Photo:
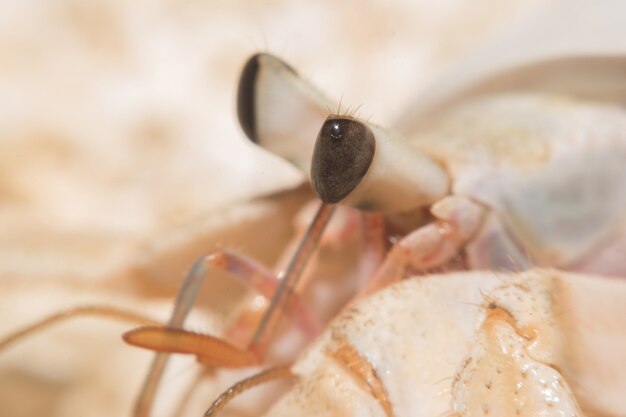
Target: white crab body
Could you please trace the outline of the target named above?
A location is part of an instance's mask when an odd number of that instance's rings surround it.
[[[626,274],[626,265],[621,258],[626,248],[626,113],[621,107],[586,102],[565,96],[541,94],[506,94],[475,99],[450,109],[411,138],[413,143],[444,166],[449,174],[452,194],[467,197],[487,208],[488,212],[480,231],[465,245],[471,268],[537,265],[615,275]]]
[[[326,101],[288,66],[274,57],[262,55],[255,60],[253,76],[246,78],[248,108],[255,108],[255,119],[241,118],[249,127],[251,139],[295,164],[305,173],[310,173],[314,190],[324,202],[341,204],[393,215],[430,209],[437,221],[411,237],[403,246],[413,252],[410,262],[416,272],[442,266],[464,250],[469,269],[524,269],[537,266],[616,276],[626,276],[626,265],[621,254],[626,250],[626,164],[626,110],[613,97],[589,98],[572,86],[565,86],[556,93],[535,83],[522,93],[510,86],[502,91],[485,91],[453,102],[428,117],[418,114],[413,128],[401,135],[352,116],[332,115],[326,118]],[[269,97],[274,102],[302,103],[289,106],[289,123],[275,116],[275,108],[263,105]],[[435,238],[441,224],[452,225],[454,236]],[[590,78],[603,67],[599,66],[587,74]],[[293,129],[294,119],[302,129]],[[623,76],[611,84],[619,86]],[[542,71],[530,71],[536,78]]]
[[[469,272],[407,280],[387,288],[347,308],[303,354],[292,369],[300,380],[269,412],[270,416],[312,415],[319,416],[398,416],[409,417],[464,416],[580,416],[584,415],[623,416],[626,412],[623,394],[626,389],[626,338],[618,331],[610,332],[606,329],[626,329],[626,317],[622,301],[626,296],[626,283],[597,277],[589,277],[548,270],[535,270],[519,274],[497,274],[490,272]]]

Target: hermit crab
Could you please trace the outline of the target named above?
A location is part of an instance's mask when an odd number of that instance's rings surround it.
[[[464,251],[463,269],[522,269],[534,265],[618,275],[625,266],[618,255],[623,238],[625,188],[619,180],[626,169],[626,113],[619,107],[585,102],[563,95],[532,93],[499,95],[472,100],[447,113],[409,141],[388,130],[346,115],[326,118],[322,96],[303,83],[289,66],[271,55],[261,54],[250,59],[241,78],[239,115],[245,131],[252,140],[311,173],[313,188],[325,204],[349,204],[359,209],[385,213],[398,227],[419,225],[392,248],[364,291],[371,293],[410,274],[444,266]],[[348,307],[294,367],[273,369],[235,385],[209,411],[219,410],[234,393],[267,379],[296,374],[302,381],[272,410],[271,415],[293,414],[295,409],[318,415],[464,415],[537,415],[581,415],[580,400],[586,412],[620,415],[624,410],[618,393],[624,389],[624,379],[615,364],[625,363],[623,340],[611,336],[610,329],[624,328],[621,302],[626,296],[623,282],[576,276],[547,269],[524,274],[478,272],[416,278],[390,287]],[[140,328],[125,335],[127,342],[164,352],[195,353],[203,364],[236,368],[260,364],[281,310],[289,311],[300,328],[315,334],[320,326],[293,290],[333,209],[323,204],[280,284],[269,270],[225,250],[203,259],[191,270],[168,326]],[[272,301],[247,350],[220,339],[181,330],[206,267],[227,269]],[[138,408],[138,416],[148,412],[166,357],[158,354]],[[572,330],[572,325],[588,318],[592,321],[581,332],[596,336],[593,342]],[[293,112],[288,119],[272,117],[278,103],[286,103]],[[586,317],[579,311],[591,294],[597,314]],[[311,138],[316,126],[322,126],[313,150]],[[438,345],[445,339],[450,347],[442,357]],[[422,367],[438,363],[432,373]],[[602,399],[593,394],[602,387]],[[390,342],[398,351],[384,347]]]
[[[243,381],[221,396],[209,413],[217,412],[233,394],[266,379],[296,374],[301,382],[272,409],[275,415],[304,413],[338,415],[501,415],[623,415],[623,355],[623,282],[546,270],[515,274],[499,272],[541,266],[606,275],[623,276],[625,186],[620,181],[624,173],[626,116],[615,100],[588,96],[566,83],[550,90],[538,74],[555,73],[574,62],[592,63],[579,77],[593,75],[597,69],[624,65],[619,57],[572,56],[535,63],[516,75],[518,91],[497,87],[460,96],[415,122],[412,132],[396,133],[349,114],[327,115],[337,108],[276,57],[261,53],[247,62],[240,85],[239,117],[247,137],[308,173],[316,193],[327,204],[347,205],[384,215],[388,226],[401,238],[388,253],[380,244],[373,252],[374,266],[366,264],[360,299],[352,303],[292,367],[281,367]],[[220,367],[244,367],[261,364],[279,315],[284,312],[309,336],[320,331],[322,325],[302,299],[295,286],[333,209],[323,205],[303,242],[293,255],[281,282],[266,268],[225,250],[201,260],[192,268],[167,327],[142,327],[124,335],[128,342],[163,352],[157,356],[137,408],[137,415],[148,414],[167,354],[174,352],[195,354],[205,364]],[[207,267],[231,272],[272,302],[263,305],[264,315],[250,340],[235,343],[181,329]],[[398,283],[401,278],[434,270],[468,269],[491,271],[424,276]],[[617,70],[614,85],[624,85]],[[139,315],[129,319],[154,324]]]
[[[525,269],[529,266],[546,266],[620,276],[625,265],[616,256],[622,244],[625,220],[622,210],[626,189],[620,181],[626,165],[626,112],[620,107],[579,100],[572,96],[540,93],[504,94],[470,100],[433,121],[409,141],[384,128],[344,115],[325,117],[322,96],[298,78],[294,70],[273,56],[263,54],[253,57],[245,66],[240,84],[239,117],[248,138],[306,170],[310,169],[313,189],[325,204],[347,204],[362,210],[380,212],[422,224],[393,247],[364,292],[370,293],[407,275],[445,265],[464,251],[463,267],[476,270]],[[302,406],[311,414],[344,415],[377,415],[436,415],[447,412],[459,414],[534,415],[542,412],[577,416],[582,412],[562,373],[568,364],[533,353],[534,344],[541,345],[538,327],[517,316],[553,312],[552,300],[559,297],[557,287],[575,287],[591,279],[548,270],[538,270],[529,274],[511,275],[483,272],[423,278],[428,284],[396,284],[377,295],[346,311],[292,370],[305,380],[273,411],[282,416]],[[398,386],[408,382],[385,382],[384,373],[399,375],[377,359],[370,347],[386,351],[383,341],[393,334],[414,334],[416,330],[398,330],[399,317],[384,321],[383,306],[407,313],[412,302],[427,292],[435,304],[440,302],[429,288],[467,278],[467,282],[452,291],[475,293],[471,301],[453,300],[487,314],[469,321],[468,332],[457,344],[470,356],[459,355],[442,377],[453,381],[438,407],[405,406],[386,386]],[[213,338],[174,330],[148,328],[135,330],[126,336],[131,343],[167,351],[195,353],[204,361],[216,342]],[[218,400],[208,414],[215,412],[235,393],[260,382],[290,373],[280,367],[234,386]],[[259,363],[254,341],[249,351],[231,351],[222,358],[210,357],[221,365],[240,366],[229,361],[240,357],[247,365]],[[417,302],[419,313],[406,315],[423,330],[433,327],[418,320],[431,302]],[[550,355],[570,355],[559,351],[564,336],[547,336]],[[569,331],[553,317],[534,318],[557,333]],[[621,293],[624,283],[597,278],[597,285]],[[488,362],[501,351],[509,359],[485,366],[481,361]],[[370,342],[352,344],[345,335],[355,333]],[[493,381],[476,377],[494,372],[508,375]],[[419,343],[413,340],[399,349],[418,352]],[[283,103],[290,113],[288,117],[268,103]],[[286,306],[279,292],[269,307]],[[407,353],[389,353],[395,360],[410,361]],[[492,290],[517,304],[505,307],[499,295],[489,295]],[[407,289],[406,300],[406,307],[394,297]],[[422,371],[412,385],[427,384]],[[314,147],[308,138],[321,125]],[[322,205],[317,217],[325,217],[330,209]],[[493,300],[479,308],[481,294]],[[448,322],[432,312],[434,323]],[[612,375],[615,385],[621,387],[620,376]],[[618,363],[623,359],[612,357],[606,363]],[[314,221],[312,231],[325,223]],[[609,414],[622,412],[618,404]],[[419,209],[430,206],[430,216]],[[196,342],[197,348],[179,348]],[[585,220],[591,220],[595,227],[586,227]],[[624,324],[607,318],[618,328]],[[473,339],[474,347],[463,346]],[[590,170],[579,169],[585,162]]]

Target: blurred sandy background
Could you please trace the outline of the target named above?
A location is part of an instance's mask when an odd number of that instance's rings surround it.
[[[47,1],[4,1],[0,6],[0,335],[58,309],[92,301],[127,306],[165,320],[171,300],[188,262],[219,243],[228,243],[227,233],[216,237],[216,229],[237,224],[239,218],[258,217],[275,206],[245,206],[229,211],[223,208],[296,185],[301,178],[289,166],[246,143],[234,117],[235,86],[242,63],[254,51],[267,50],[283,57],[331,97],[360,108],[360,114],[382,124],[391,122],[414,97],[466,53],[537,8],[539,0],[345,1],[264,1],[142,1],[51,0]],[[0,416],[128,416],[151,355],[123,345],[118,335],[129,326],[81,320],[48,331],[0,354]],[[278,251],[270,237],[245,230],[236,245],[268,262]],[[169,416],[179,388],[195,366],[189,360],[167,380],[157,415]],[[200,401],[190,404],[184,415],[199,415],[223,385],[208,385]],[[211,329],[211,318],[197,317],[196,328]],[[290,232],[288,224],[274,231],[282,236]]]

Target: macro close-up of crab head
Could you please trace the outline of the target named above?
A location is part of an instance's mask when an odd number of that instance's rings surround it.
[[[14,2],[0,7],[6,17],[0,44],[0,168],[0,416],[52,416],[374,416],[395,417],[562,416],[626,417],[626,28],[626,8],[618,1],[426,1],[319,3],[132,2],[54,0],[48,3]]]

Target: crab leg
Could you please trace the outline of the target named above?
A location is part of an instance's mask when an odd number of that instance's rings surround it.
[[[409,269],[423,271],[441,266],[456,256],[467,241],[475,235],[482,225],[486,211],[484,207],[465,197],[453,195],[442,199],[432,206],[431,213],[438,219],[422,227],[407,235],[392,248],[364,293],[369,294],[381,288],[404,278]]]
[[[355,238],[360,240],[360,254],[356,271],[356,286],[360,289],[365,287],[383,261],[386,249],[384,216],[377,213],[363,212],[348,206],[337,205],[334,213],[319,242],[319,247],[326,247],[339,248]],[[298,212],[294,223],[297,233],[278,263],[280,269],[286,268],[298,245],[302,241],[319,205],[318,200],[313,200],[308,203]],[[315,254],[300,281],[306,284],[311,279],[317,263],[317,254]]]
[[[188,312],[190,305],[194,301],[196,292],[192,294],[185,292],[192,288],[197,291],[199,278],[204,274],[197,273],[202,270],[199,264],[204,258],[195,264],[180,292],[169,328],[144,327],[129,332],[124,335],[126,341],[136,345],[171,353],[195,353],[201,362],[215,365],[236,367],[243,366],[248,366],[258,363],[258,359],[263,356],[269,339],[279,317],[278,312],[280,308],[292,309],[293,295],[293,288],[296,284],[308,260],[316,247],[322,232],[332,213],[334,207],[322,204],[306,235],[288,267],[256,332],[248,349],[241,350],[217,338],[186,331],[177,328],[171,325],[175,319],[185,319],[180,312]],[[160,377],[164,363],[160,368],[156,376]],[[166,354],[159,354],[153,364],[158,362],[159,357]],[[177,326],[183,325],[181,321],[176,321]]]
[[[159,351],[152,364],[136,405],[135,415],[141,417],[149,415],[159,381],[164,371],[169,353],[179,352],[182,348],[185,353],[195,353],[200,361],[216,366],[248,366],[258,363],[265,353],[269,341],[280,316],[278,312],[283,309],[292,310],[297,308],[298,300],[293,291],[318,243],[322,233],[332,214],[334,206],[321,204],[315,217],[293,257],[273,295],[269,306],[261,320],[247,349],[243,350],[215,337],[188,332],[181,329],[185,319],[195,301],[201,282],[207,271],[207,267],[224,267],[252,285],[267,284],[267,279],[258,281],[252,278],[261,277],[268,278],[269,275],[241,273],[243,271],[253,271],[253,269],[237,268],[246,262],[216,262],[225,252],[219,252],[219,256],[212,254],[197,261],[188,274],[178,295],[173,312],[166,328],[143,327],[124,334],[124,339],[129,343]],[[259,289],[265,291],[267,287],[262,285]]]
[[[365,288],[375,275],[376,270],[380,267],[384,259],[386,247],[385,242],[385,231],[384,218],[381,214],[367,213],[362,214],[361,230],[363,245],[363,251],[358,268],[358,272],[357,276],[359,288]]]
[[[252,259],[228,249],[226,249],[213,253],[207,261],[212,267],[225,270],[231,273],[238,278],[242,282],[250,287],[267,299],[271,299],[279,285],[280,279],[273,271]],[[294,293],[292,302],[287,306],[288,310],[298,327],[306,334],[310,336],[316,336],[324,326],[317,317],[306,305],[298,295]]]

